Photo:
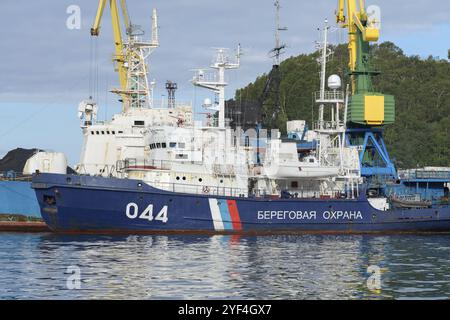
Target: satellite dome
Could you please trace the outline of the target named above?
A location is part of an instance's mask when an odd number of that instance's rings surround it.
[[[205,98],[207,99],[204,99],[203,107],[208,108],[212,106],[212,102],[210,98]]]
[[[337,75],[331,75],[328,79],[328,87],[333,90],[336,90],[341,88],[341,78]]]

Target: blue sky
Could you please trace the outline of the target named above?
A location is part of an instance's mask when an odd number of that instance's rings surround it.
[[[74,164],[78,161],[81,145],[81,133],[76,115],[78,103],[89,95],[89,72],[91,40],[89,30],[97,8],[97,1],[91,0],[2,0],[0,4],[2,15],[0,22],[1,56],[0,65],[0,156],[14,147],[35,147],[64,152],[68,155],[70,163]],[[195,88],[188,82],[192,75],[191,69],[208,66],[211,61],[214,47],[227,47],[233,49],[241,42],[244,52],[241,69],[229,72],[229,83],[228,96],[232,96],[235,89],[245,85],[270,68],[272,62],[267,53],[273,45],[274,11],[273,0],[156,0],[151,1],[128,0],[128,6],[133,23],[141,25],[148,32],[150,28],[151,8],[157,8],[159,14],[161,47],[151,56],[151,78],[157,81],[155,100],[165,93],[164,84],[167,79],[178,83],[177,98],[199,104],[209,93]],[[428,0],[369,0],[366,5],[376,4],[382,8],[382,41],[393,41],[410,55],[447,57],[447,51],[450,47],[450,0],[435,0],[431,6]],[[282,24],[289,28],[282,36],[288,47],[285,57],[313,51],[318,35],[316,31],[326,17],[334,22],[335,0],[281,0],[283,8],[281,14]],[[109,119],[118,108],[114,95],[107,92],[118,82],[110,61],[113,50],[112,33],[108,10],[102,25],[100,38],[96,42],[98,49],[99,81],[98,100],[100,108],[99,119]],[[67,7],[71,5],[78,5],[81,9],[82,25],[80,30],[70,30],[66,28]],[[343,29],[331,37],[333,42],[347,39]]]

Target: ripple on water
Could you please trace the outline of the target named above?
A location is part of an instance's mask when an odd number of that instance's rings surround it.
[[[311,236],[278,236],[256,237],[215,236],[60,236],[45,234],[24,235],[20,234],[0,234],[0,299],[205,299],[424,299],[450,299],[450,261],[447,256],[450,245],[450,236]],[[381,290],[372,291],[367,288],[368,273],[367,269],[371,264],[381,267]],[[79,267],[81,274],[81,290],[71,290],[67,289],[68,270],[71,266]]]

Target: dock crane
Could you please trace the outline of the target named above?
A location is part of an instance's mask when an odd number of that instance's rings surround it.
[[[108,1],[111,13],[115,50],[113,60],[116,64],[115,69],[119,75],[120,88],[111,91],[120,96],[123,105],[122,110],[124,112],[133,107],[151,107],[153,103],[151,99],[152,96],[147,77],[148,67],[146,60],[153,50],[159,47],[157,16],[156,10],[153,8],[152,21],[152,37],[151,41],[143,41],[141,37],[143,33],[138,26],[131,24],[125,0],[99,0],[97,12],[94,23],[90,31],[92,37],[97,37],[100,35],[102,18]],[[120,20],[118,1],[120,1],[120,5],[123,21],[122,24]],[[122,33],[123,28],[125,29],[127,38],[124,40]]]
[[[124,43],[122,39],[122,32],[120,20],[119,16],[119,12],[116,0],[109,0],[112,22],[115,46],[115,51],[114,60],[117,64],[117,70],[119,74],[120,85],[122,90],[126,90],[127,80],[127,70],[125,67]],[[100,29],[103,13],[108,0],[99,0],[99,3],[96,16],[95,21],[91,29],[91,36],[100,36]],[[131,33],[131,27],[125,0],[120,0],[121,9],[127,34]]]
[[[339,0],[336,15],[336,21],[342,27],[348,29],[349,39],[348,43],[349,61],[349,75],[351,79],[351,95],[348,101],[347,128],[347,144],[357,147],[360,151],[361,174],[369,180],[380,180],[397,177],[396,169],[390,158],[383,139],[383,127],[395,122],[395,100],[393,96],[375,92],[371,78],[381,73],[374,70],[371,62],[370,43],[378,41],[380,36],[380,21],[366,10],[365,0]]]

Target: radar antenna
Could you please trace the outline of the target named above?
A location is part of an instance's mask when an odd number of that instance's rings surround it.
[[[274,5],[276,9],[276,19],[275,40],[275,46],[270,52],[271,56],[275,59],[275,65],[279,65],[281,61],[281,56],[284,52],[286,45],[281,43],[280,34],[281,31],[285,31],[289,30],[285,27],[281,27],[280,24],[280,11],[281,7],[280,2],[279,0],[276,0],[274,4]]]

